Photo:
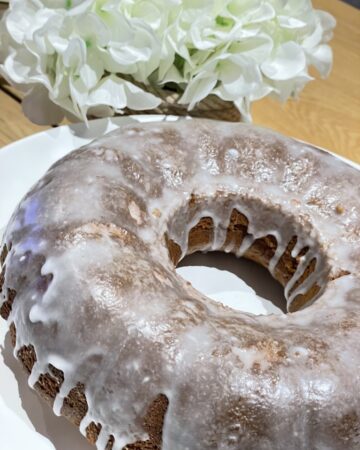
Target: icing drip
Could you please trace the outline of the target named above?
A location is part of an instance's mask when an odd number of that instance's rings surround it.
[[[102,425],[96,447],[103,450],[112,436],[114,450],[149,437],[142,423],[149,407],[160,393],[169,400],[163,431],[163,450],[247,449],[251,450],[324,448],[334,450],[359,449],[360,401],[358,390],[360,379],[360,276],[359,172],[327,154],[306,145],[254,127],[198,120],[152,125],[129,125],[71,154],[55,164],[20,204],[7,227],[3,242],[9,251],[3,263],[2,306],[9,302],[9,292],[17,292],[8,321],[16,326],[16,352],[31,343],[37,355],[28,383],[33,387],[41,374],[48,372],[50,365],[63,372],[64,379],[54,403],[55,414],[63,414],[64,400],[79,383],[84,386],[88,409],[79,429],[84,435],[91,422]],[[295,267],[283,284],[289,310],[304,309],[284,316],[255,316],[231,310],[197,292],[175,273],[166,242],[172,242],[181,258],[196,247],[192,244],[199,225],[207,240],[198,249],[204,251],[223,250],[253,259],[259,244],[268,241],[266,266],[276,278],[285,255]],[[234,210],[243,216],[244,223],[234,223],[234,233],[240,240],[227,240]],[[292,238],[297,237],[292,249],[286,253]]]

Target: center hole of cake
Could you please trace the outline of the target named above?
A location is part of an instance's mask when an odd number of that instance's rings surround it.
[[[191,283],[193,287],[208,297],[236,310],[257,315],[281,314],[286,313],[286,303],[282,286],[275,280],[266,269],[250,260],[236,258],[234,255],[221,252],[202,253],[198,252],[184,258],[179,264],[176,270],[178,274]]]
[[[309,306],[317,299],[326,286],[330,270],[325,253],[311,224],[304,219],[265,204],[260,199],[248,199],[242,208],[241,199],[234,197],[223,198],[219,192],[216,197],[191,197],[189,203],[176,212],[168,223],[168,232],[164,235],[170,258],[181,275],[189,280],[198,290],[234,308],[258,314],[271,314],[284,312],[293,313]],[[236,290],[252,294],[253,308],[246,306],[250,301],[247,294],[242,307],[238,294],[232,295],[229,286],[236,285],[235,278],[239,279]],[[209,284],[215,276],[222,280],[214,292],[208,290],[202,279],[206,278]],[[229,272],[227,275],[217,273],[216,269]],[[189,256],[201,252],[207,256],[196,255],[189,260]],[[251,288],[245,288],[243,281]],[[258,302],[262,303],[261,307],[256,306]]]

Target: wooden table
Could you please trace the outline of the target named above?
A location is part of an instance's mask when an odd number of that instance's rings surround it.
[[[292,101],[282,105],[270,99],[265,99],[255,104],[253,108],[253,118],[255,123],[272,128],[281,132],[326,148],[360,163],[360,11],[338,0],[314,0],[313,3],[317,8],[327,10],[335,16],[338,22],[335,32],[335,37],[332,43],[335,59],[333,72],[327,80],[315,80],[307,86],[301,96],[299,101]],[[10,96],[4,89],[0,87],[0,147],[30,134],[46,129],[32,124],[22,115],[20,103]]]

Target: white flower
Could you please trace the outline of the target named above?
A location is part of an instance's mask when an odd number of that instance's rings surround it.
[[[250,117],[250,103],[270,94],[283,101],[298,94],[311,78],[307,70],[311,64],[324,76],[328,75],[332,64],[332,52],[327,43],[331,38],[335,22],[330,14],[312,9],[310,0],[131,0],[12,0],[0,24],[0,73],[11,82],[27,93],[23,105],[24,113],[37,123],[57,123],[65,115],[86,120],[88,115],[110,115],[121,112],[126,108],[142,110],[156,108],[162,100],[138,86],[150,85],[173,87],[182,94],[179,102],[192,108],[211,93],[236,104],[246,119]]]

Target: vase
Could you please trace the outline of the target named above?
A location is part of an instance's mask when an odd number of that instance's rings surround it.
[[[141,84],[134,82],[137,86],[161,99],[162,103],[157,108],[148,110],[134,110],[126,107],[122,115],[144,115],[159,114],[179,116],[185,116],[196,117],[220,120],[232,122],[240,122],[242,119],[241,113],[236,107],[233,102],[223,100],[217,96],[213,95],[210,95],[195,105],[193,109],[189,110],[188,105],[180,104],[178,101],[181,96],[181,93],[160,87]]]

